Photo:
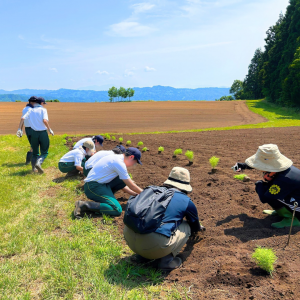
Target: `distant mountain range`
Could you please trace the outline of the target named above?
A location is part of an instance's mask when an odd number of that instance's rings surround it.
[[[209,101],[217,99],[225,95],[225,96],[229,95],[229,88],[216,88],[218,87],[192,89],[184,88],[176,88],[165,86],[152,86],[154,87],[133,88],[135,91],[135,95],[130,100],[145,100],[164,101],[169,100],[173,101],[188,100],[207,100]],[[24,89],[10,91],[0,90],[0,101],[17,101],[15,100],[27,101],[30,96],[41,96],[48,100],[57,99],[62,102],[107,102],[109,99],[107,91],[81,90],[62,89],[56,90],[46,90]]]

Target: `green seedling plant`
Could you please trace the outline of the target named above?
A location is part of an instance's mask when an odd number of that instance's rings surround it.
[[[112,136],[111,139],[113,141],[117,140],[116,139],[115,136]]]
[[[123,142],[123,138],[121,136],[119,139],[120,144],[124,143]]]
[[[70,138],[67,140],[70,142],[72,142],[72,139]]]
[[[214,156],[210,158],[209,161],[210,164],[213,170],[217,167],[218,164],[220,159]]]
[[[182,154],[182,149],[176,149],[173,154],[174,158],[175,157],[178,155]]]
[[[189,165],[192,165],[193,164],[194,156],[194,152],[190,150],[187,150],[185,153],[185,155],[189,161]]]
[[[158,149],[158,153],[162,153],[164,151],[164,147],[160,146]]]
[[[111,137],[108,133],[106,137],[108,139],[106,140],[111,140]]]
[[[144,147],[142,150],[142,152],[145,152],[149,150],[147,147]]]
[[[143,142],[141,141],[140,140],[137,144],[137,147],[143,146]]]
[[[127,146],[130,146],[131,145],[131,141],[129,139],[126,143]]]
[[[252,257],[256,263],[259,267],[267,272],[272,276],[272,272],[274,271],[274,265],[277,260],[277,257],[273,249],[258,247],[257,247],[252,255]]]
[[[244,179],[247,175],[245,174],[237,174],[239,175],[235,175],[234,178],[239,180],[243,181]]]
[[[73,148],[75,146],[76,142],[74,142],[73,144]]]

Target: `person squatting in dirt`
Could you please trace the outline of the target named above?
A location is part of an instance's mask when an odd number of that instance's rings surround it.
[[[67,177],[79,175],[79,173],[83,173],[84,160],[87,155],[92,156],[93,154],[94,144],[92,141],[88,140],[83,143],[83,145],[75,149],[70,151],[63,156],[60,160],[58,164],[59,170],[63,173],[67,173],[66,176]]]
[[[122,190],[130,195],[136,195],[141,193],[142,189],[135,184],[131,179],[128,173],[127,169],[137,164],[141,164],[141,153],[137,148],[129,147],[124,154],[112,154],[102,158],[95,164],[85,180],[84,189],[86,195],[91,201],[77,201],[75,204],[74,216],[77,218],[81,218],[86,214],[88,215],[92,213],[100,214],[104,214],[112,216],[121,216],[122,208],[114,195],[117,191]]]
[[[125,147],[121,145],[117,145],[116,147],[111,150],[105,150],[99,151],[96,153],[84,163],[83,168],[83,174],[87,177],[90,171],[97,162],[102,158],[109,155],[116,154],[124,154],[126,150],[126,148]]]
[[[83,145],[84,142],[88,141],[92,141],[94,145],[94,147],[93,151],[95,152],[99,151],[103,149],[103,145],[104,139],[101,135],[97,135],[90,138],[84,138],[78,141],[73,147],[73,149],[79,148],[79,147]]]
[[[24,120],[25,131],[28,141],[30,145],[30,150],[27,152],[26,157],[25,164],[28,165],[31,161],[32,156],[31,137],[31,129],[30,125],[29,120]],[[34,108],[34,103],[36,103],[37,97],[35,96],[33,96],[29,98],[28,102],[29,102],[25,107],[22,112],[22,118],[27,112],[27,111]],[[23,135],[23,126],[18,129],[17,134],[18,137],[22,137]]]
[[[48,115],[47,111],[45,107],[46,103],[45,99],[42,97],[38,97],[35,103],[33,104],[34,108],[28,110],[24,116],[22,116],[17,133],[18,137],[19,136],[25,120],[28,120],[28,124],[31,129],[31,136],[30,140],[32,149],[33,151],[31,160],[32,168],[33,173],[37,170],[40,174],[44,173],[42,168],[42,164],[47,156],[48,156],[48,152],[50,143],[47,131],[48,130],[50,134],[55,135],[49,125]]]
[[[190,174],[187,169],[179,167],[174,167],[169,176],[162,187],[152,186],[147,187],[141,194],[136,197],[130,197],[125,211],[124,220],[124,237],[130,249],[140,257],[145,259],[156,260],[158,269],[167,270],[171,270],[180,267],[182,263],[182,259],[177,256],[191,235],[193,239],[198,240],[197,233],[206,229],[200,223],[196,206],[186,194],[192,192],[192,188],[190,184]],[[186,220],[182,220],[185,216]]]
[[[294,203],[300,203],[300,170],[292,165],[292,161],[280,153],[277,145],[271,144],[266,144],[259,147],[256,154],[246,159],[245,163],[238,163],[234,166],[237,172],[246,169],[255,169],[263,172],[263,180],[260,180],[255,183],[255,189],[262,203],[268,203],[274,210],[264,210],[263,213],[271,215],[277,215],[283,218],[280,222],[271,224],[272,227],[279,228],[290,227],[294,208]],[[300,226],[300,208],[296,208],[295,213],[295,217],[293,222],[293,226]]]

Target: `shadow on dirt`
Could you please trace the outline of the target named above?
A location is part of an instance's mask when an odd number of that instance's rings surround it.
[[[268,216],[264,219],[259,219],[250,217],[246,214],[241,214],[237,215],[231,215],[227,217],[223,220],[217,222],[216,226],[220,226],[224,224],[228,223],[234,219],[239,218],[240,221],[244,222],[243,227],[233,228],[224,229],[224,235],[235,236],[243,242],[247,242],[251,240],[255,240],[264,239],[270,237],[277,236],[288,235],[289,231],[289,228],[277,229],[272,228],[271,224],[275,222],[280,222],[281,218],[277,216]],[[295,228],[293,228],[292,233],[296,233],[300,230],[299,226]]]

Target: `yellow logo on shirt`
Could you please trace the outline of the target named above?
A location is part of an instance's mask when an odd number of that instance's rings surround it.
[[[270,193],[274,195],[278,194],[280,191],[281,190],[279,186],[277,185],[272,185],[269,190]]]

